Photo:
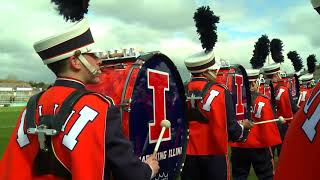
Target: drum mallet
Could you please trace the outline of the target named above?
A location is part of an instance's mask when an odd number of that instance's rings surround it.
[[[161,125],[162,128],[158,139],[154,150],[153,155],[157,155],[156,154],[158,150],[163,137],[164,133],[166,129],[166,128],[170,128],[171,126],[171,125],[170,121],[165,119],[166,120],[162,120],[160,125]]]
[[[285,123],[286,120],[290,120],[293,118],[284,118],[281,116],[280,115],[278,119],[266,120],[267,121],[254,122],[255,125],[268,123],[273,122],[279,121],[281,124]]]

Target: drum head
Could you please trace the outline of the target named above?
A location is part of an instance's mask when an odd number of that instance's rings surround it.
[[[236,118],[239,122],[241,120],[248,119],[250,116],[250,111],[251,103],[250,99],[251,95],[249,87],[249,83],[246,71],[245,70],[242,65],[233,65],[229,67],[231,68],[219,70],[217,81],[220,84],[222,84],[231,92],[233,100],[235,112],[236,112]]]
[[[251,94],[250,90],[248,77],[246,72],[243,66],[239,65],[234,65],[233,68],[234,72],[233,87],[231,92],[233,97],[233,101],[235,102],[235,106],[236,116],[237,120],[249,119],[250,118],[251,104]]]
[[[175,65],[173,63],[168,57],[159,53],[157,53],[147,57],[141,57],[142,59],[146,58],[146,61],[141,68],[136,79],[133,91],[130,105],[129,122],[129,138],[133,145],[135,152],[143,162],[148,156],[152,154],[162,128],[160,124],[165,118],[171,122],[171,127],[165,130],[162,141],[157,154],[160,166],[160,171],[156,178],[162,177],[159,179],[174,179],[180,172],[181,165],[185,155],[187,134],[185,111],[185,99],[183,83]]]

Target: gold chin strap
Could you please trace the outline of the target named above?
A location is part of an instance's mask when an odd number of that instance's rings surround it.
[[[77,56],[80,61],[89,71],[90,72],[95,76],[96,75],[101,74],[101,72],[100,68],[94,68],[87,60],[82,54],[81,54]]]
[[[277,75],[280,81],[282,78],[280,72],[278,72]]]
[[[216,74],[211,71],[210,69],[207,73],[211,75],[212,77],[216,77]]]
[[[215,73],[214,73],[209,70],[210,71],[203,72],[205,73],[204,76],[211,81],[215,82],[216,81],[216,77],[217,77]]]

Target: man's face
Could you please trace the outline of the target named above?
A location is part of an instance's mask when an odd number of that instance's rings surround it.
[[[88,77],[87,79],[87,83],[90,84],[96,84],[100,82],[100,75],[101,73],[99,64],[100,66],[101,62],[101,59],[97,57],[93,54],[83,54],[83,55],[89,63],[93,68],[99,70],[99,73],[95,74],[97,75],[94,75],[86,68],[85,67],[87,75],[86,77]]]

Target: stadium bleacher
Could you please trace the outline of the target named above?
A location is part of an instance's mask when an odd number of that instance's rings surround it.
[[[25,106],[29,98],[34,94],[40,91],[39,89],[32,88],[30,84],[26,83],[0,83],[0,107],[3,106]]]

